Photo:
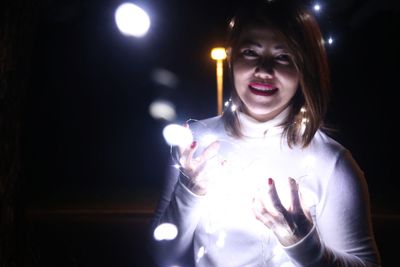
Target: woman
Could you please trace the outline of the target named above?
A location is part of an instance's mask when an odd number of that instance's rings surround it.
[[[171,173],[154,218],[154,229],[166,222],[177,226],[177,236],[171,240],[153,241],[152,251],[161,266],[241,266],[380,266],[380,258],[373,234],[367,185],[362,172],[348,150],[326,134],[323,129],[323,122],[329,99],[329,70],[321,34],[318,25],[310,12],[295,1],[278,0],[272,1],[252,2],[240,8],[238,13],[230,23],[228,43],[228,60],[234,86],[228,106],[222,115],[188,125],[194,136],[194,142],[188,147],[180,147],[178,155],[179,171]],[[217,140],[210,144],[201,140],[211,132]]]

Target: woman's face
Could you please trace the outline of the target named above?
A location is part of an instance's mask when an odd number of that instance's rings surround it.
[[[243,111],[247,114],[259,121],[267,121],[274,117],[287,107],[290,101],[295,94],[299,83],[299,74],[296,68],[286,45],[273,31],[268,28],[262,27],[252,27],[241,34],[238,47],[231,55],[234,81],[237,94],[244,104]]]

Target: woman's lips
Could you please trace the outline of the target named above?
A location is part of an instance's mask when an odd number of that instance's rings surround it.
[[[267,83],[253,82],[249,84],[249,88],[252,93],[257,95],[266,96],[270,96],[276,93],[279,90],[274,85]]]

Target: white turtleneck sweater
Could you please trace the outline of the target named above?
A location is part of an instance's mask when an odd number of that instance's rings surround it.
[[[294,147],[290,149],[282,135],[282,127],[277,126],[286,115],[285,111],[269,122],[261,123],[242,113],[238,114],[244,137],[240,140],[227,135],[220,116],[196,122],[191,128],[195,139],[199,144],[199,154],[208,143],[202,140],[211,133],[220,141],[220,150],[217,156],[210,160],[204,171],[211,181],[206,196],[198,196],[189,191],[179,180],[179,171],[172,166],[154,218],[154,229],[163,223],[172,223],[177,227],[178,235],[174,240],[152,241],[152,252],[160,266],[239,267],[277,266],[281,267],[300,266],[380,266],[379,256],[372,230],[367,184],[361,171],[348,150],[320,131],[316,133],[310,145],[306,148]],[[287,187],[288,177],[292,177],[298,182],[304,205],[312,215],[314,226],[310,233],[298,243],[289,247],[282,246],[268,228],[255,218],[252,209],[252,201],[255,195],[263,193],[269,177],[274,179],[281,201],[287,207],[289,194]]]

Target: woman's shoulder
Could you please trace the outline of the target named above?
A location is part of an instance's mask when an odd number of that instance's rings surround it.
[[[320,155],[325,155],[330,157],[334,156],[335,158],[349,150],[338,141],[328,134],[321,130],[318,130],[315,135],[311,144],[310,143],[310,148],[316,153]]]
[[[354,159],[351,151],[331,136],[324,132],[319,130],[316,133],[310,146],[309,152],[313,159],[315,159],[317,164],[321,170],[331,172],[335,169],[339,169],[346,170],[347,173],[361,173],[358,165]]]

